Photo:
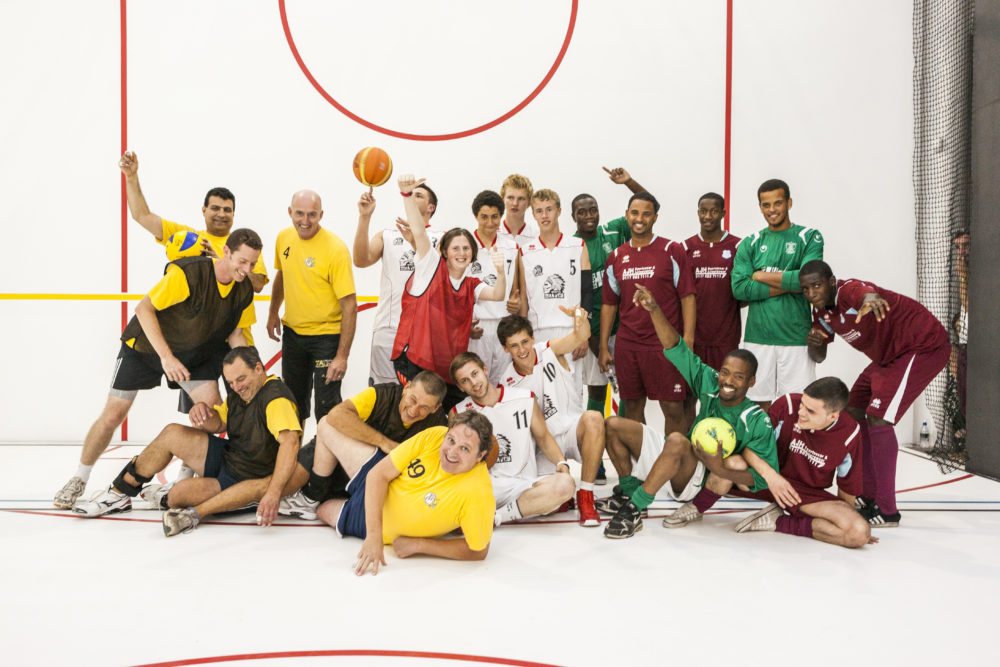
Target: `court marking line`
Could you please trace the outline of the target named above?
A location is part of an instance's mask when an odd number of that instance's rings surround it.
[[[177,667],[225,662],[305,657],[408,657],[424,659],[433,659],[505,665],[517,667],[557,667],[551,664],[513,659],[473,655],[418,651],[354,649],[344,649],[340,650],[321,650],[287,651],[205,657],[144,664],[135,667]]]

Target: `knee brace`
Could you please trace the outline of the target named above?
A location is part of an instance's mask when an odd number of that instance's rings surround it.
[[[140,493],[142,486],[150,481],[151,477],[143,476],[137,473],[135,465],[138,457],[133,457],[129,463],[125,466],[113,482],[114,488],[123,493],[131,497],[135,497]],[[126,473],[136,480],[138,484],[133,484],[127,481],[125,477]]]

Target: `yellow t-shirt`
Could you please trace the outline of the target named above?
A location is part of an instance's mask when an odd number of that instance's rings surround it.
[[[461,527],[467,544],[472,550],[480,551],[488,546],[492,536],[495,507],[492,485],[485,463],[480,462],[469,472],[458,475],[449,474],[440,468],[440,448],[448,428],[441,426],[430,428],[403,442],[388,455],[401,474],[390,482],[383,513],[383,542],[390,545],[396,537],[403,536],[436,538]]]
[[[282,431],[287,430],[297,432],[302,432],[295,404],[287,398],[280,397],[271,401],[266,408],[266,418],[268,431],[277,439]],[[228,419],[228,405],[224,400],[222,404],[213,407],[225,423]],[[268,375],[265,384],[277,379],[275,375]]]
[[[346,244],[333,233],[321,228],[314,237],[308,240],[301,240],[293,226],[280,231],[277,239],[275,261],[276,270],[282,271],[284,294],[284,314],[280,321],[300,335],[340,334],[342,314],[339,299],[355,294],[351,257]]]
[[[219,257],[223,257],[223,250],[228,236],[223,237],[213,235],[204,230],[199,231],[187,226],[161,218],[162,231],[161,238],[157,242],[165,246],[168,239],[175,233],[179,231],[195,231],[208,240],[213,249]],[[252,272],[263,275],[265,279],[265,284],[269,283],[266,267],[263,261],[263,252],[261,252]],[[243,329],[248,345],[253,346],[254,342],[249,324]],[[251,322],[256,322],[255,316]]]

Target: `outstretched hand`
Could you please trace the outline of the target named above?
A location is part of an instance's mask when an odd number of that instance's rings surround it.
[[[876,320],[880,323],[886,316],[886,314],[890,309],[888,302],[877,293],[873,292],[864,295],[862,306],[859,310],[855,322],[858,323],[867,313],[874,313]]]
[[[607,167],[602,167],[607,174],[608,172],[610,180],[617,184],[624,184],[631,180],[630,174],[623,167],[617,167],[609,170]]]
[[[640,284],[636,284],[636,290],[633,296],[633,303],[638,306],[649,312],[653,312],[660,308],[649,290]]]
[[[401,174],[397,180],[401,195],[410,195],[416,187],[423,183],[426,179],[422,178],[418,179],[412,174]]]
[[[359,214],[362,216],[369,217],[371,216],[376,206],[376,201],[373,195],[373,190],[371,187],[368,192],[362,194],[358,203]]]
[[[118,165],[123,174],[128,178],[133,177],[137,174],[138,166],[138,162],[137,155],[131,151],[126,151],[120,159]]]

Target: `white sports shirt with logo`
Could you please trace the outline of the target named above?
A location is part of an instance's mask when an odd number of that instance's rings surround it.
[[[562,234],[553,248],[547,248],[539,238],[529,239],[522,237],[526,242],[521,248],[529,310],[529,319],[536,330],[550,328],[571,329],[573,323],[558,307],[563,306],[568,308],[580,305],[581,290],[580,285],[581,259],[584,243],[581,238]]]
[[[478,245],[477,258],[469,266],[466,271],[466,276],[478,278],[484,283],[491,287],[496,283],[497,273],[492,261],[491,253],[494,248],[500,250],[504,256],[504,272],[506,283],[506,289],[505,298],[500,301],[476,301],[474,308],[474,318],[480,320],[482,326],[483,320],[499,320],[507,315],[506,301],[510,296],[514,283],[518,247],[513,237],[504,233],[498,233],[491,247],[486,247],[475,231],[474,236]]]
[[[456,413],[475,410],[485,415],[493,426],[494,435],[498,441],[499,453],[496,462],[489,473],[495,477],[513,477],[525,479],[534,479],[537,475],[535,450],[536,446],[530,430],[531,417],[535,402],[531,392],[524,389],[500,386],[501,396],[495,406],[483,406],[468,397],[454,408]]]
[[[513,363],[508,366],[501,379],[501,387],[526,389],[532,392],[545,419],[547,428],[552,435],[557,438],[575,428],[585,409],[585,400],[582,387],[574,377],[574,364],[571,355],[562,355],[569,366],[569,371],[561,365],[547,342],[535,343],[536,363],[531,374],[523,375],[517,371]]]

